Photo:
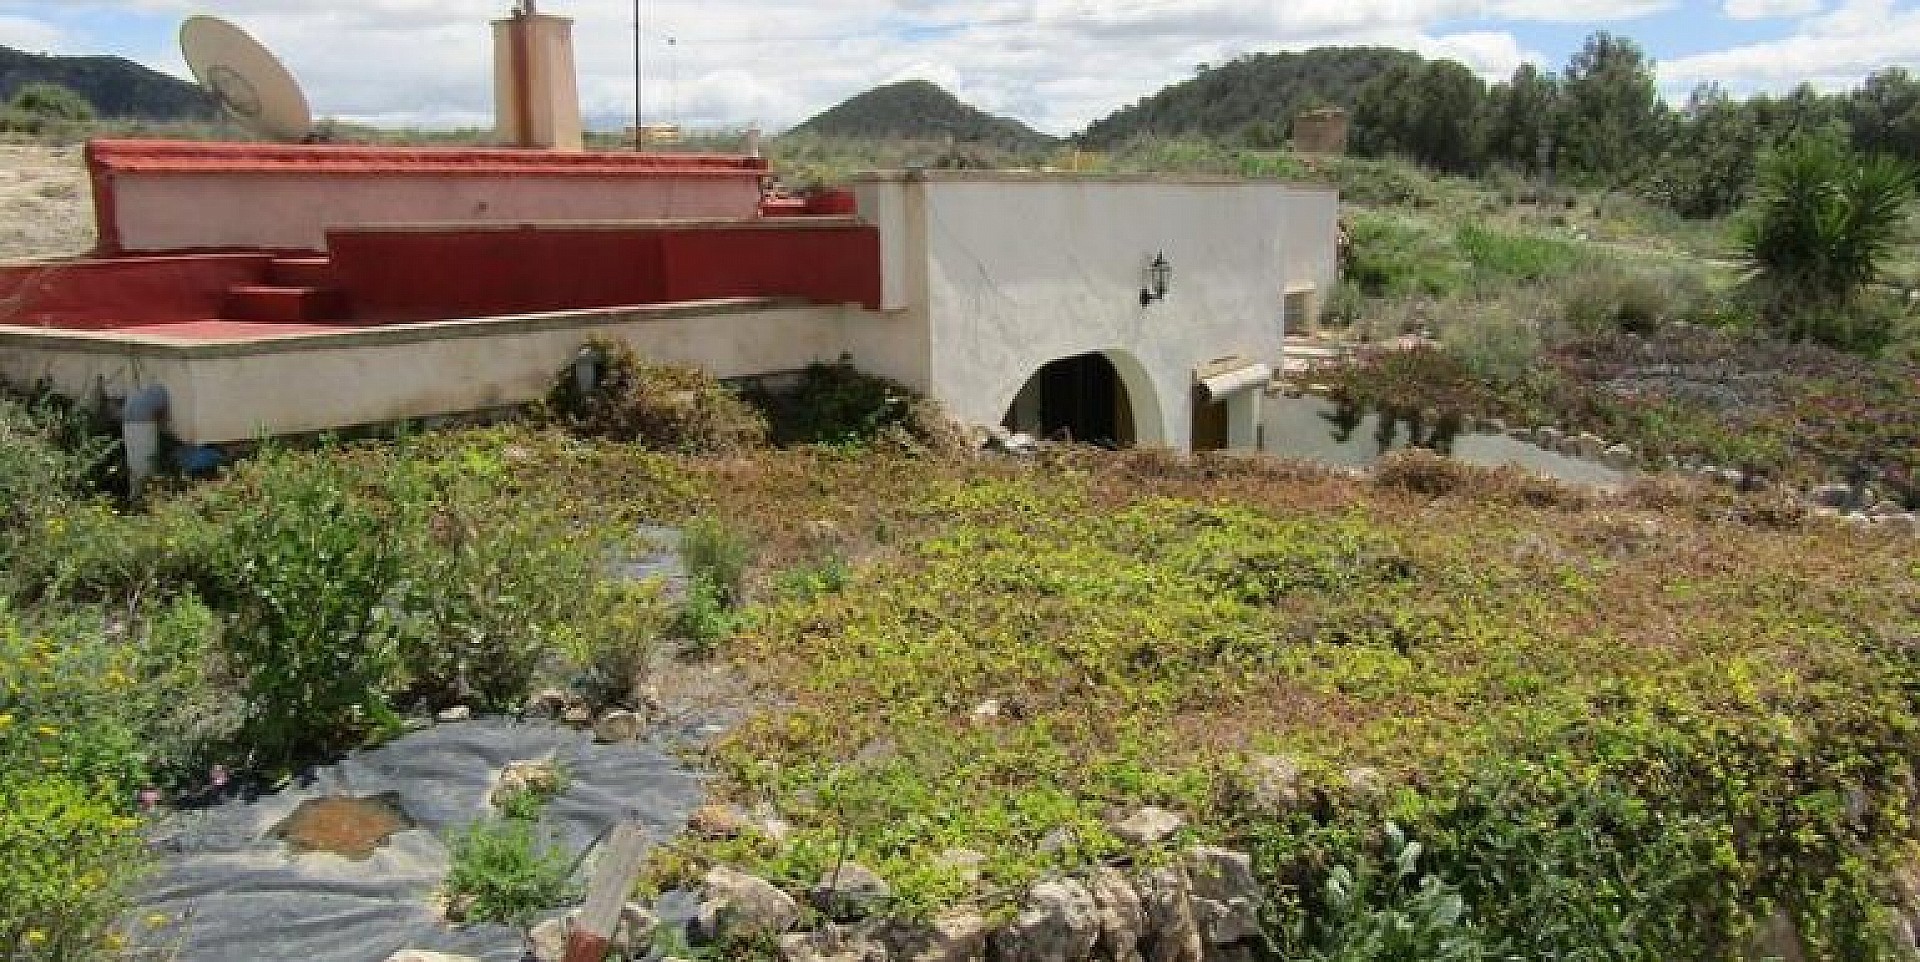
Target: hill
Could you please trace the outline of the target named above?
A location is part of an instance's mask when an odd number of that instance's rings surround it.
[[[1034,130],[1019,121],[989,114],[966,104],[936,84],[915,79],[883,86],[860,94],[801,123],[793,131],[848,138],[936,140],[951,137],[956,144],[983,144],[1014,151],[1048,150],[1056,139]]]
[[[27,53],[0,45],[0,101],[8,100],[20,87],[40,81],[64,86],[83,96],[102,117],[156,121],[194,120],[212,117],[212,104],[198,86],[118,57],[96,56],[53,56]]]
[[[1353,108],[1362,85],[1396,65],[1420,65],[1420,56],[1403,50],[1374,47],[1324,47],[1298,53],[1251,54],[1219,67],[1202,66],[1195,77],[1168,87],[1091,124],[1079,139],[1089,147],[1110,148],[1140,135],[1238,137],[1277,141],[1285,136],[1292,117],[1299,109],[1329,105]]]

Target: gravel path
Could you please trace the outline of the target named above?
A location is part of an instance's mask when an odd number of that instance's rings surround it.
[[[0,262],[84,254],[94,245],[93,211],[80,147],[0,143]]]

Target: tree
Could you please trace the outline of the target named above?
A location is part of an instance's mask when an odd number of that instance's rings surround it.
[[[1592,34],[1566,68],[1559,101],[1561,109],[1558,125],[1562,154],[1577,170],[1590,174],[1611,188],[1626,183],[1651,156],[1661,136],[1665,110],[1658,98],[1651,63],[1632,40],[1603,31]]]
[[[1916,82],[1903,67],[1890,67],[1870,74],[1861,88],[1849,95],[1846,108],[1852,141],[1855,148],[1863,151],[1888,153],[1900,156],[1920,156],[1920,82]]]
[[[1743,202],[1753,180],[1757,155],[1761,146],[1761,134],[1747,106],[1732,99],[1718,84],[1704,84],[1693,91],[1678,123],[1675,137],[1640,187],[1642,192],[1686,217],[1711,218],[1732,211]]]
[[[1531,63],[1523,63],[1508,82],[1495,85],[1488,97],[1482,129],[1483,135],[1482,155],[1485,162],[1505,165],[1532,173],[1538,173],[1543,145],[1549,150],[1559,92],[1555,77],[1542,72]]]
[[[1878,276],[1879,266],[1898,240],[1906,205],[1914,189],[1914,173],[1906,163],[1886,155],[1860,155],[1830,136],[1801,136],[1772,151],[1761,161],[1754,204],[1737,227],[1737,239],[1750,269],[1749,284],[1771,326],[1788,340],[1814,340],[1843,348],[1865,347],[1870,333],[1855,330],[1847,312],[1865,286]]]
[[[1353,121],[1355,149],[1368,156],[1402,155],[1427,166],[1454,173],[1469,173],[1479,165],[1476,130],[1485,96],[1484,83],[1466,67],[1454,61],[1435,61],[1422,64],[1397,64],[1367,83],[1358,94]]]

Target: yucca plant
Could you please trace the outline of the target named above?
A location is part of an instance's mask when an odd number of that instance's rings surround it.
[[[1827,137],[1801,136],[1770,152],[1761,163],[1755,200],[1737,226],[1737,239],[1749,269],[1748,284],[1775,330],[1792,341],[1814,340],[1840,347],[1861,346],[1848,313],[1862,290],[1878,276],[1880,265],[1897,243],[1905,205],[1913,194],[1914,172],[1905,162],[1886,155],[1864,156]]]

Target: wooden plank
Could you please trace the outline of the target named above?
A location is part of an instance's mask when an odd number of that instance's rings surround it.
[[[585,903],[569,935],[564,962],[602,962],[644,858],[647,842],[645,832],[637,822],[629,820],[617,825],[608,839],[598,860]]]

